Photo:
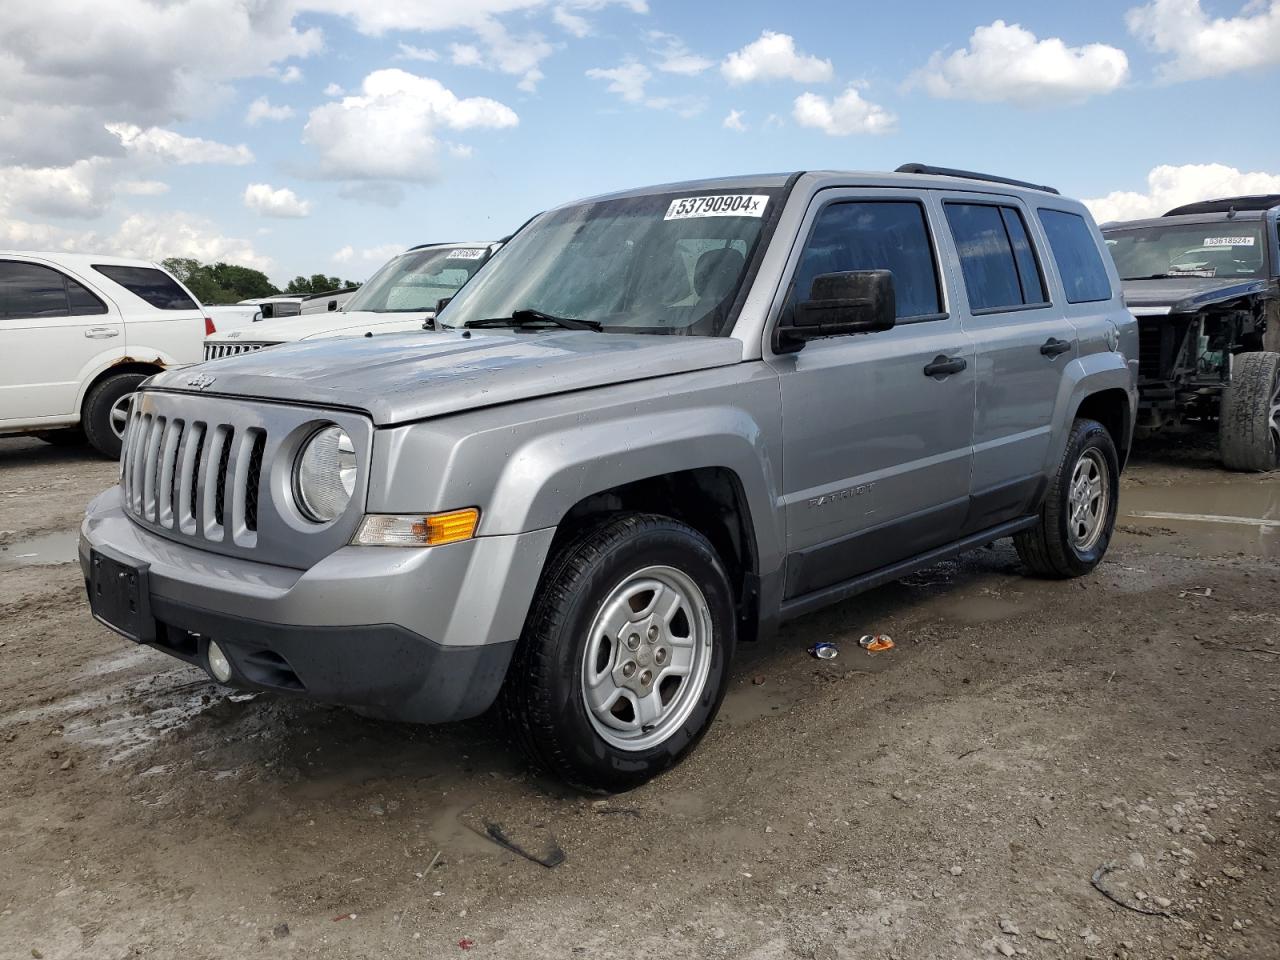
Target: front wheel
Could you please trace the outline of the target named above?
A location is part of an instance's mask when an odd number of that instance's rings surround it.
[[[1079,577],[1092,571],[1101,561],[1109,545],[1117,515],[1119,495],[1119,460],[1112,438],[1103,424],[1087,419],[1078,419],[1073,424],[1062,459],[1053,477],[1036,526],[1015,535],[1014,542],[1020,558],[1036,575],[1057,578]]]
[[[720,707],[735,640],[732,597],[727,576],[718,554],[704,536],[685,524],[659,515],[625,514],[606,521],[570,541],[549,564],[507,675],[501,700],[503,713],[523,748],[533,761],[581,790],[611,792],[634,788],[679,761],[703,735]]]
[[[1233,358],[1231,381],[1221,401],[1219,430],[1220,452],[1224,465],[1230,470],[1264,472],[1280,467],[1280,353],[1272,352],[1241,353]]]

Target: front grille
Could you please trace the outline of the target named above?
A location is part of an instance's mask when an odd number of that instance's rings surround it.
[[[272,345],[276,342],[261,342],[237,341],[235,342],[204,342],[204,360],[209,360],[238,355],[256,351]]]
[[[166,530],[214,542],[229,540],[241,546],[253,546],[256,537],[263,456],[268,436],[260,427],[237,431],[232,425],[164,416],[135,410],[131,416],[122,457],[122,485],[125,505],[137,518]]]

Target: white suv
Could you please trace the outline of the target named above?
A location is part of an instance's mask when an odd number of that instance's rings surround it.
[[[85,440],[107,457],[118,458],[132,394],[144,379],[167,368],[200,362],[203,337],[213,328],[196,298],[166,271],[152,262],[99,255],[0,251],[0,435],[31,432],[54,444]]]

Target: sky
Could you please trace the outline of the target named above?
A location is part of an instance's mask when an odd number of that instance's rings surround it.
[[[393,253],[420,242],[499,239],[541,210],[579,197],[680,179],[808,169],[890,170],[910,160],[977,170],[1053,185],[1088,202],[1100,221],[1151,215],[1190,199],[1280,190],[1280,0],[1078,0],[1071,2],[872,3],[859,0],[701,0],[44,0],[0,4],[0,248],[85,250],[156,259],[185,256],[257,266],[281,285],[294,275],[320,272],[363,280]]]

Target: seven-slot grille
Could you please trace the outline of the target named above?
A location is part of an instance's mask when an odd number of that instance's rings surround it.
[[[122,489],[125,508],[142,520],[185,535],[214,542],[230,541],[251,548],[256,542],[263,458],[267,433],[257,426],[236,430],[234,425],[134,411],[129,423],[122,455]]]
[[[205,342],[204,347],[204,360],[210,360],[257,351],[265,347],[275,345],[271,342],[260,342],[239,341],[235,342]]]

